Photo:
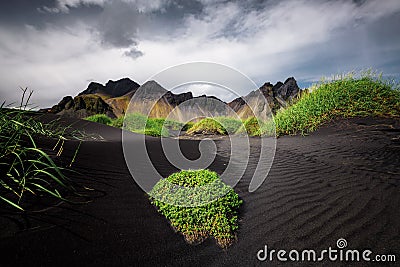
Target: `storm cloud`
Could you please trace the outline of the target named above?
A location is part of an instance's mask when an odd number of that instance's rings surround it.
[[[43,0],[37,1],[18,0],[0,2],[0,55],[2,62],[0,69],[2,80],[0,86],[1,98],[9,102],[17,101],[20,87],[28,87],[35,90],[33,101],[41,107],[52,105],[65,95],[74,95],[86,88],[89,81],[107,82],[107,80],[128,77],[140,83],[167,67],[190,61],[210,61],[228,65],[241,71],[260,85],[266,81],[276,82],[293,75],[303,86],[319,80],[321,76],[368,68],[372,68],[398,78],[400,74],[400,2],[396,0],[336,1],[236,1],[112,0]],[[205,86],[203,91],[199,90],[195,94],[211,93]],[[243,94],[254,88],[243,88]]]

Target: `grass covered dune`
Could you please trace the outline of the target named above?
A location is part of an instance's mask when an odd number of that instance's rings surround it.
[[[347,75],[337,80],[323,82],[308,89],[306,93],[302,95],[300,99],[287,108],[278,112],[274,118],[276,129],[277,136],[283,135],[300,133],[302,134],[316,130],[322,124],[333,119],[343,117],[369,116],[396,117],[400,116],[400,93],[398,85],[392,82],[386,81],[379,77],[367,73],[359,78],[354,78],[353,75]]]

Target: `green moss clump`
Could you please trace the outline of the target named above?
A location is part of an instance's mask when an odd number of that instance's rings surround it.
[[[96,114],[85,118],[85,120],[86,120],[90,121],[107,125],[111,125],[113,121],[113,120],[106,115],[104,114]]]
[[[236,231],[238,228],[238,209],[243,202],[234,191],[231,187],[223,183],[217,173],[207,170],[185,170],[173,174],[157,183],[149,194],[151,201],[158,209],[170,222],[173,227],[184,236],[187,242],[193,244],[199,243],[209,237],[214,237],[218,245],[223,248],[230,246],[236,238]]]
[[[187,132],[187,134],[191,135],[192,134],[201,134],[212,135],[216,134],[219,135],[223,135],[227,134],[227,130],[223,127],[221,123],[220,123],[214,119],[210,118],[205,118],[198,122],[193,125]]]
[[[349,75],[339,80],[324,82],[319,85],[312,88],[306,93],[302,94],[301,98],[294,104],[286,109],[278,112],[275,117],[276,135],[294,134],[299,133],[304,134],[315,130],[322,124],[335,118],[340,117],[371,116],[400,116],[400,91],[395,89],[393,84],[384,81],[369,74],[357,79]]]
[[[188,131],[192,126],[193,128],[193,126],[195,123],[191,121],[190,121],[186,123],[185,123],[183,127],[182,126],[182,131]]]

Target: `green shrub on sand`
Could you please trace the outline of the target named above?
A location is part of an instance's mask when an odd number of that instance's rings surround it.
[[[242,125],[242,121],[241,120],[230,117],[225,117],[222,116],[218,117],[214,117],[214,121],[215,120],[221,124],[228,134],[235,134]]]
[[[244,121],[242,126],[241,126],[237,132],[237,133],[241,134],[246,133],[250,136],[260,136],[265,134],[267,130],[267,124],[264,122],[263,122],[255,117],[250,117]]]
[[[114,119],[113,119],[110,125],[111,126],[118,128],[123,128],[124,117],[119,117]]]
[[[124,125],[124,129],[134,132],[141,130],[143,131],[146,126],[147,118],[145,115],[138,113],[132,113],[130,114],[126,114],[123,120],[125,124]]]
[[[156,136],[161,136],[165,137],[170,135],[169,132],[171,130],[179,131],[177,130],[186,130],[189,125],[193,125],[190,122],[186,124],[173,120],[162,118],[150,118],[140,113],[131,113],[123,117],[113,120],[111,125],[115,127],[123,128],[130,131],[147,135]]]
[[[293,134],[300,133],[302,134],[313,131],[322,124],[334,118],[341,117],[368,116],[400,116],[400,91],[392,84],[370,74],[366,74],[358,78],[348,75],[341,79],[322,83],[310,89],[310,92],[302,94],[302,97],[293,105],[277,113],[274,118],[275,122],[277,135]]]
[[[215,135],[223,135],[227,134],[227,130],[223,127],[221,123],[212,118],[205,118],[198,122],[193,125],[187,132],[187,134],[192,135],[196,134]]]
[[[166,119],[152,118],[148,118],[144,115],[139,113],[133,113],[131,114],[127,114],[123,120],[124,124],[124,129],[137,133],[158,137],[162,136],[164,137],[169,136],[169,132],[167,128],[163,126]]]
[[[236,231],[238,228],[238,210],[242,202],[232,188],[222,182],[216,173],[208,170],[185,170],[171,175],[168,178],[160,180],[153,188],[149,194],[151,201],[158,209],[170,222],[174,229],[183,235],[188,243],[194,244],[199,243],[209,237],[214,237],[218,245],[223,248],[226,248],[236,240]]]
[[[113,120],[106,115],[104,114],[96,114],[85,118],[85,120],[86,120],[90,121],[107,125],[111,125],[113,121]]]
[[[133,132],[142,134],[155,137],[168,137],[169,135],[169,133],[168,129],[164,128],[146,128],[143,130],[135,130],[131,132]]]

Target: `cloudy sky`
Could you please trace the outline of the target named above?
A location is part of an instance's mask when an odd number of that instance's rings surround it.
[[[324,76],[372,67],[388,76],[400,77],[400,0],[335,1],[331,0],[283,1],[240,0],[234,1],[186,0],[15,0],[0,2],[0,85],[1,101],[11,102],[17,100],[20,93],[19,87],[28,87],[34,91],[33,103],[41,107],[51,106],[67,95],[75,95],[86,88],[90,81],[106,82],[127,76],[140,84],[163,69],[182,63],[196,61],[210,61],[228,65],[241,71],[260,85],[267,81],[276,82],[293,75],[303,87]],[[198,87],[196,94],[213,92],[209,87]],[[223,94],[216,92],[217,96],[224,98]],[[243,88],[248,92],[251,88]]]

